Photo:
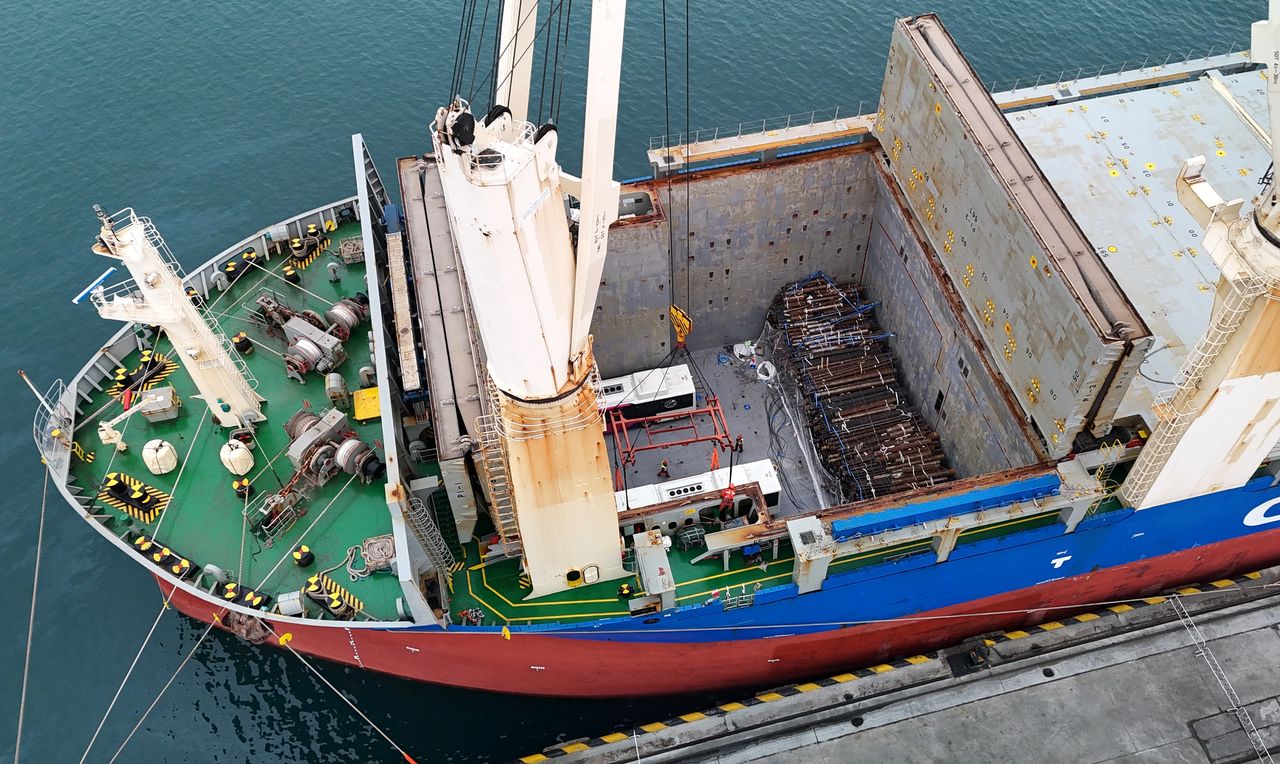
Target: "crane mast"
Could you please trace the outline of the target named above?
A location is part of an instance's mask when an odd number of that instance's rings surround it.
[[[498,516],[495,521],[508,553],[521,552],[535,598],[580,584],[622,577],[621,552],[609,459],[593,381],[595,368],[590,329],[607,247],[608,228],[617,216],[619,184],[611,178],[626,0],[593,0],[581,179],[564,174],[557,161],[557,134],[554,124],[535,126],[526,120],[537,15],[536,0],[504,1],[496,98],[500,101],[479,118],[460,97],[437,113],[432,136],[447,208],[483,348],[490,391],[484,461],[490,482],[490,500],[512,516],[511,528]],[[580,222],[575,244],[565,200],[580,200]]]
[[[1220,271],[1209,327],[1178,372],[1175,388],[1155,406],[1158,422],[1120,492],[1125,501],[1140,509],[1242,486],[1254,475],[1280,436],[1280,204],[1274,172],[1262,194],[1253,200],[1252,210],[1242,216],[1243,200],[1224,201],[1213,189],[1204,174],[1205,158],[1197,156],[1184,162],[1177,181],[1178,198],[1205,231],[1205,246]],[[1267,66],[1268,102],[1273,133],[1280,121],[1280,0],[1270,0],[1269,19],[1252,24],[1252,59]],[[1272,168],[1280,156],[1280,145],[1271,140]]]

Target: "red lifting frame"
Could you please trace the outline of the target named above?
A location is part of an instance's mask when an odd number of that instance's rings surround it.
[[[717,397],[711,396],[704,407],[631,419],[625,416],[625,407],[612,409],[609,413],[611,430],[616,450],[623,464],[635,464],[636,453],[644,451],[689,445],[702,442],[716,443],[723,451],[732,448],[733,442],[721,407]],[[698,419],[701,415],[709,418],[712,431],[707,433],[705,421],[700,427]],[[632,441],[630,428],[638,427],[636,442]],[[671,435],[679,436],[668,440],[662,438]]]

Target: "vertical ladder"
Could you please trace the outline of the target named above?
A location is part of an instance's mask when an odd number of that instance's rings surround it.
[[[385,205],[390,202],[383,183],[361,134],[355,134],[352,142],[359,147],[359,158],[361,162],[361,170],[369,193],[368,197],[370,212],[379,220],[383,219]]]
[[[1231,286],[1220,308],[1216,310],[1207,329],[1177,374],[1177,386],[1157,399],[1154,409],[1159,420],[1121,489],[1124,499],[1133,506],[1142,502],[1175,448],[1196,420],[1200,408],[1194,404],[1205,373],[1219,357],[1223,349],[1234,335],[1255,302],[1266,290],[1262,280],[1246,276],[1231,281]]]
[[[1175,594],[1169,597],[1170,603],[1196,647],[1196,654],[1205,660],[1230,704],[1228,711],[1236,716],[1242,728],[1249,738],[1259,761],[1268,764],[1273,764],[1273,759],[1252,719],[1243,705],[1220,664],[1210,649],[1203,634],[1186,609],[1179,595]]]
[[[407,523],[438,570],[447,577],[451,576],[456,562],[435,521],[425,503],[416,497],[411,497],[408,502],[408,510],[406,514]]]

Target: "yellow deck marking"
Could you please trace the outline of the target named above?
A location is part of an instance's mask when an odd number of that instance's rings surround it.
[[[694,712],[680,715],[679,718],[687,722],[695,722],[706,718],[705,714],[701,712]]]
[[[618,598],[605,599],[559,600],[552,602],[540,602],[518,603],[512,602],[500,592],[492,587],[487,580],[486,570],[482,568],[481,573],[482,581],[486,589],[492,592],[502,599],[505,603],[513,607],[544,607],[550,605],[600,604],[607,603],[618,604]],[[626,614],[630,611],[620,611],[616,614]]]
[[[870,667],[870,670],[879,673],[885,673],[893,670],[895,668],[891,665],[887,664],[880,664],[875,666]]]
[[[318,581],[321,587],[326,593],[331,595],[336,594],[349,606],[358,612],[362,612],[366,609],[363,602],[344,587],[335,581],[326,574],[321,574]]]
[[[904,660],[914,665],[917,665],[925,663],[931,659],[926,656],[920,655],[908,657]]]
[[[640,729],[647,732],[655,732],[666,728],[665,724],[661,722],[653,722],[645,725],[641,725]]]
[[[844,673],[831,677],[831,679],[839,683],[843,683],[851,681],[857,679],[856,675],[849,673]]]
[[[96,496],[97,501],[125,513],[141,522],[153,523],[167,507],[171,499],[168,494],[122,472],[111,472],[106,475]],[[152,499],[152,506],[148,509],[140,509],[111,494],[108,490],[118,484],[122,484],[136,492],[143,492]]]
[[[581,742],[575,742],[562,746],[560,749],[567,753],[573,753],[581,751],[588,750],[589,746]]]
[[[616,732],[601,736],[601,740],[607,743],[612,743],[627,739],[629,736],[628,734],[617,732]]]
[[[1228,587],[1233,586],[1235,582],[1231,580],[1224,579],[1215,581],[1209,583],[1216,588],[1224,588]]]
[[[1005,636],[1011,639],[1017,639],[1024,638],[1030,636],[1028,632],[1020,630],[1015,630],[1013,631],[1005,632]]]
[[[1133,606],[1122,604],[1120,605],[1112,606],[1106,609],[1117,614],[1133,610]]]
[[[718,706],[722,710],[728,712],[739,710],[746,707],[742,703],[736,702],[732,702]]]
[[[1181,589],[1176,590],[1176,593],[1184,595],[1192,594],[1196,594],[1201,593],[1199,589],[1195,587],[1186,587]]]
[[[540,753],[523,757],[518,760],[524,764],[538,764],[549,760],[548,757]]]
[[[615,612],[603,613],[567,613],[552,615],[537,616],[521,615],[517,618],[508,617],[504,612],[479,596],[471,586],[471,575],[466,575],[468,594],[475,600],[489,610],[491,614],[503,620],[512,621],[518,620],[529,621],[563,620],[567,618],[594,618],[615,617],[626,613]]]
[[[1060,622],[1053,621],[1040,624],[1040,628],[1045,631],[1051,631],[1062,628],[1065,625]]]
[[[1097,620],[1100,616],[1094,613],[1085,613],[1075,616],[1076,622],[1088,622],[1093,620]]]
[[[1159,596],[1155,596],[1153,597],[1149,597],[1142,600],[1148,604],[1154,605],[1164,603],[1167,598]]]
[[[777,700],[782,699],[784,696],[776,692],[768,692],[757,696],[756,696],[759,701],[766,702],[771,702]]]
[[[1057,514],[1052,512],[1047,512],[1014,519],[990,525],[980,526],[963,531],[958,535],[963,536],[968,535],[973,533],[984,532],[1009,526],[1025,523],[1037,519],[1039,519],[1051,514]]]

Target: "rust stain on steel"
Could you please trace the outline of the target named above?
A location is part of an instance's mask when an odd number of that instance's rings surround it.
[[[663,193],[676,193],[684,183],[746,175],[759,171],[812,162],[826,162],[833,158],[875,151],[879,149],[880,143],[871,136],[856,144],[847,146],[837,146],[796,156],[786,157],[764,162],[760,161],[733,166],[695,170],[683,175],[675,175],[660,179],[647,179],[623,186],[623,193],[646,192],[653,203],[653,213],[617,221],[611,227],[621,227],[667,220],[662,203]]]

